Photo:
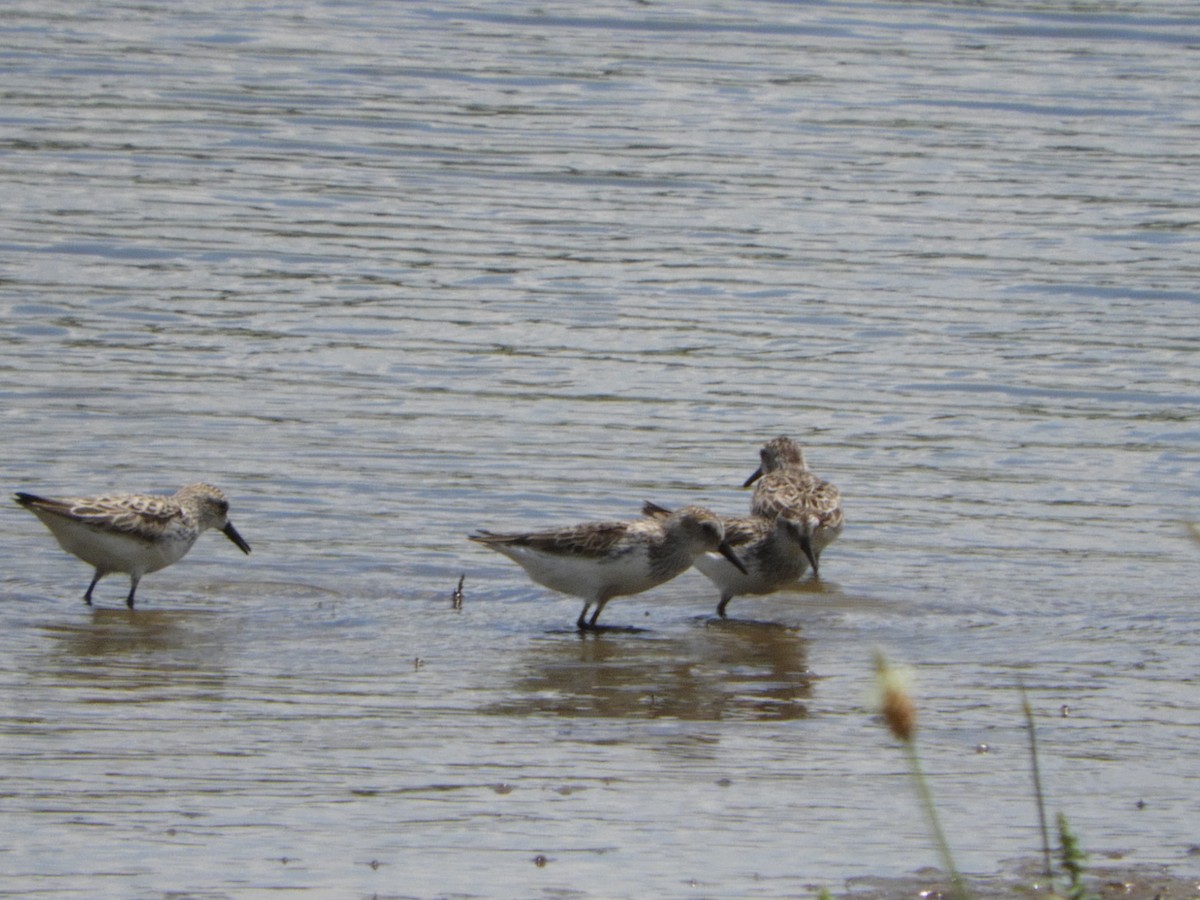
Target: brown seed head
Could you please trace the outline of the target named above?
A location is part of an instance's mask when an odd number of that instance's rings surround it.
[[[916,729],[916,708],[909,691],[907,674],[890,666],[882,653],[877,653],[875,660],[877,685],[879,692],[879,708],[886,725],[896,738],[906,743],[912,743]]]

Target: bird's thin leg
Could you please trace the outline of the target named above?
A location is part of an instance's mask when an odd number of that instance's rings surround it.
[[[134,600],[135,594],[140,578],[138,575],[131,575],[131,586],[130,591],[126,599],[126,604],[128,608],[132,610],[134,607]]]
[[[86,604],[90,606],[92,605],[92,596],[93,590],[97,583],[102,578],[104,573],[98,568],[97,568],[94,576],[86,591],[83,599]]]
[[[718,605],[717,610],[718,615],[722,618],[726,618],[726,608],[732,598],[732,595],[723,595]]]
[[[597,629],[597,621],[600,614],[607,602],[607,599],[603,599],[598,602],[596,608],[587,624],[590,629]]]
[[[586,630],[588,626],[586,618],[588,611],[591,606],[591,601],[586,601],[577,621],[577,627],[581,630]]]

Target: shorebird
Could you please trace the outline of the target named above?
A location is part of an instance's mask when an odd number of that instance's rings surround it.
[[[84,596],[84,601],[91,606],[93,590],[100,579],[111,572],[129,573],[131,584],[125,604],[132,610],[138,584],[143,575],[165,568],[185,556],[202,532],[210,528],[218,528],[247,555],[251,549],[228,519],[228,500],[218,488],[203,482],[184,487],[172,496],[117,494],[86,498],[51,499],[20,492],[15,494],[16,501],[37,516],[54,535],[63,549],[93,566],[95,574]]]
[[[819,576],[819,557],[823,549],[835,540],[841,532],[844,522],[839,488],[809,472],[800,446],[788,437],[779,437],[768,442],[760,450],[761,465],[744,483],[743,488],[755,485],[751,506],[752,514],[774,519],[782,516],[803,524],[808,538],[806,554],[812,566],[814,576]]]
[[[689,568],[697,557],[711,550],[722,554],[736,568],[745,568],[727,543],[721,519],[704,507],[688,506],[673,513],[630,521],[596,522],[538,532],[498,534],[481,530],[468,538],[505,555],[521,565],[534,582],[556,591],[584,599],[584,605],[576,623],[579,630],[595,630],[601,610],[614,597],[640,593],[674,578]]]
[[[727,542],[744,567],[735,567],[715,554],[703,553],[692,564],[717,586],[721,594],[716,613],[725,619],[728,604],[734,596],[770,594],[795,584],[808,569],[810,549],[806,523],[798,522],[784,516],[773,519],[755,515],[743,517],[727,517],[722,520]],[[642,508],[645,516],[670,516],[670,511],[647,501]]]

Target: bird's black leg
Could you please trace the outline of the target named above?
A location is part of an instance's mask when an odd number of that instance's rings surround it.
[[[100,569],[96,569],[94,577],[88,587],[83,599],[86,604],[90,606],[92,605],[92,597],[93,589],[104,574]]]
[[[726,618],[726,608],[732,598],[732,595],[727,595],[722,597],[718,605],[717,610],[718,615],[722,618]]]
[[[597,620],[601,612],[607,603],[607,599],[601,599],[598,603],[588,623],[588,628],[591,630],[598,630]]]
[[[128,608],[132,610],[134,607],[134,602],[135,594],[140,577],[131,575],[131,586],[130,591],[126,599],[126,604]]]

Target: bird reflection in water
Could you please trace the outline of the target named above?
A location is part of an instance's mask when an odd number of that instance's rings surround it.
[[[731,719],[782,720],[806,718],[813,678],[807,665],[807,642],[797,630],[771,623],[732,620],[700,622],[682,634],[669,636],[591,635],[583,639],[566,641],[556,636],[538,642],[528,653],[513,696],[487,711],[508,715],[534,714],[610,718],[673,718],[698,721]]]
[[[136,610],[109,608],[94,608],[86,619],[68,624],[45,625],[44,630],[56,639],[49,666],[63,682],[83,682],[103,691],[137,692],[142,699],[160,699],[164,696],[206,694],[225,682],[224,651],[225,639],[221,629],[212,627],[219,617],[194,610]]]

